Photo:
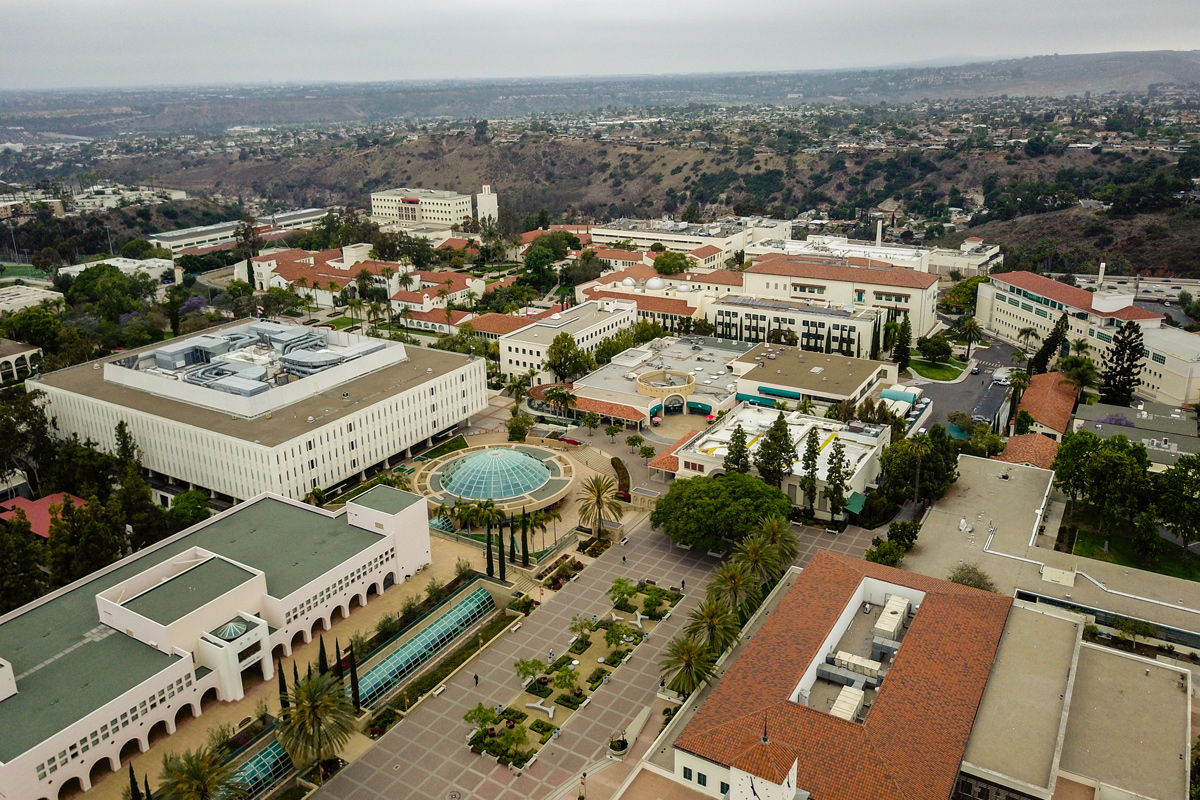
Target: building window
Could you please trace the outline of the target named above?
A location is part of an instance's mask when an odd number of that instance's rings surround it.
[[[697,773],[697,782],[699,786],[707,786],[707,778],[706,774],[702,773]]]
[[[683,767],[683,776],[684,780],[691,781],[693,776],[692,775],[692,769],[689,767]]]
[[[724,795],[728,794],[730,790],[730,785],[726,782],[722,781],[720,784],[720,794]]]

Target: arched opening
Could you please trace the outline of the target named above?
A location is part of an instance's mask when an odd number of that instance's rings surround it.
[[[201,698],[201,709],[202,711],[219,701],[218,691],[216,687],[212,687],[205,691]]]
[[[142,752],[139,740],[135,738],[128,741],[121,749],[119,755],[119,759],[123,765]]]
[[[177,729],[183,723],[195,718],[191,704],[185,704],[177,711],[174,722]]]
[[[389,572],[384,579],[383,586],[385,591],[389,588],[395,584],[396,580],[395,574]]]
[[[89,781],[93,787],[97,782],[105,776],[113,772],[112,765],[108,756],[100,759],[94,764],[89,772]]]
[[[378,583],[372,583],[369,587],[367,593],[368,597],[373,596],[377,596],[379,593],[379,587]]]
[[[292,649],[293,649],[304,644],[308,639],[305,631],[301,630],[296,632],[292,639],[291,644]]]
[[[272,661],[277,662],[290,654],[290,649],[286,643],[279,643],[272,648]]]
[[[663,408],[663,415],[669,415],[680,414],[684,413],[686,407],[685,402],[685,398],[681,395],[671,395],[664,399]]]
[[[339,620],[345,619],[345,613],[340,605],[339,607],[335,607],[331,613],[330,618],[331,624]]]
[[[160,720],[152,726],[147,735],[147,741],[151,747],[169,736],[170,732],[168,724],[166,720]]]
[[[80,777],[73,777],[62,784],[57,795],[59,800],[64,800],[82,795],[84,791]]]
[[[0,362],[0,380],[5,382],[16,379],[15,373],[11,363],[6,361],[4,362]]]
[[[317,636],[324,631],[328,629],[323,619],[319,618],[312,623],[309,642],[313,637]]]
[[[364,605],[362,600],[360,596],[356,594],[351,599],[349,605],[351,611],[356,608],[360,608]]]

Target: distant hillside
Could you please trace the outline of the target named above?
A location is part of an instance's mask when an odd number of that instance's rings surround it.
[[[41,93],[0,92],[0,127],[92,137],[131,132],[171,134],[222,130],[235,125],[305,125],[435,117],[470,118],[706,103],[729,105],[753,103],[788,104],[834,99],[869,103],[910,101],[925,98],[967,98],[1002,95],[1063,96],[1070,94],[1146,91],[1153,84],[1190,85],[1200,83],[1200,51],[1153,51],[1045,56],[946,67],[782,73],[402,83],[72,91]]]

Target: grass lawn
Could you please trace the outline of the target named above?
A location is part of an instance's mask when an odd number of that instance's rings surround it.
[[[1121,534],[1108,537],[1108,551],[1104,550],[1105,539],[1093,526],[1081,527],[1078,532],[1073,553],[1080,556],[1144,570],[1187,580],[1200,581],[1200,557],[1191,552],[1185,552],[1174,543],[1164,540],[1155,562],[1147,563],[1138,557],[1131,538]],[[1080,524],[1077,517],[1070,520],[1070,524]]]
[[[921,376],[930,380],[945,381],[954,380],[962,373],[964,366],[961,362],[953,361],[936,365],[915,358],[910,361],[910,370]]]
[[[463,435],[457,435],[451,439],[421,454],[426,458],[431,460],[466,448],[468,446]]]
[[[325,323],[333,325],[336,329],[341,330],[360,323],[357,320],[345,315],[331,318],[324,321]]]
[[[29,277],[44,278],[50,277],[45,272],[27,264],[5,264],[2,277],[7,279],[10,278]]]

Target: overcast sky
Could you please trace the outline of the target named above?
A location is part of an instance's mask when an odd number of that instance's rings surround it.
[[[321,0],[0,0],[0,89],[183,84],[389,80],[798,70],[887,66],[936,61],[961,62],[1027,55],[1200,48],[1200,0],[856,0],[687,0],[355,0],[351,3]]]

